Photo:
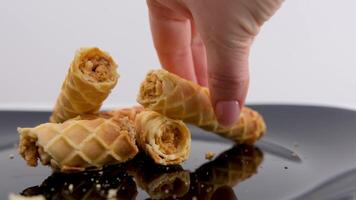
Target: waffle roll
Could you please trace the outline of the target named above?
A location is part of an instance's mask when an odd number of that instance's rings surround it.
[[[212,131],[221,136],[232,140],[238,144],[243,143],[252,144],[261,137],[263,136],[266,131],[266,125],[261,115],[250,108],[244,107],[241,111],[239,120],[232,128],[227,128],[220,126],[214,112],[210,99],[210,95],[208,89],[197,84],[179,77],[162,69],[153,70],[148,73],[145,79],[141,84],[139,93],[137,99],[137,101],[147,109],[155,111],[173,119],[178,119],[195,125],[208,131]]]
[[[100,118],[89,120],[85,120],[78,118],[68,120],[62,124],[52,123],[48,123],[42,124],[33,128],[17,128],[20,135],[19,151],[21,155],[26,161],[29,166],[36,166],[38,158],[43,165],[50,165],[53,169],[63,171],[81,171],[91,167],[100,168],[105,164],[119,163],[127,161],[131,159],[138,153],[138,149],[135,143],[135,129],[133,123],[127,118]]]
[[[63,84],[58,98],[49,121],[60,123],[77,116],[88,113],[94,113],[99,110],[103,102],[116,84],[119,76],[116,70],[118,66],[109,54],[96,47],[91,48],[80,48],[76,53],[74,59],[71,64],[67,75]]]
[[[156,112],[152,111],[143,111],[137,115],[135,120],[136,134],[136,139],[138,146],[158,164],[165,165],[170,165],[179,164],[188,159],[190,151],[191,137],[190,132],[186,125],[182,121],[178,120],[174,120],[166,117]]]

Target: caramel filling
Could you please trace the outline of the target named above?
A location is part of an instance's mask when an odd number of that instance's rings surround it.
[[[152,74],[148,74],[145,80],[142,84],[140,90],[140,96],[142,100],[147,101],[151,101],[158,97],[162,95],[163,91],[163,86],[162,82],[155,74],[151,73]]]
[[[161,150],[166,154],[173,154],[179,151],[180,145],[180,144],[183,140],[182,132],[180,131],[178,127],[176,127],[173,125],[167,125],[162,128],[162,134],[160,138],[159,137],[160,141],[158,141],[158,144],[160,144]]]
[[[114,75],[113,77],[112,70],[113,66],[111,62],[105,58],[95,55],[95,56],[83,59],[79,66],[80,69],[83,74],[87,76],[89,81],[98,82],[103,82],[110,81],[114,80]]]
[[[27,135],[23,133],[20,134],[24,134],[21,138],[19,147],[20,149],[20,153],[22,156],[26,161],[29,166],[37,166],[37,160],[39,157],[39,153],[38,153],[36,144],[37,140],[36,138],[33,138]]]

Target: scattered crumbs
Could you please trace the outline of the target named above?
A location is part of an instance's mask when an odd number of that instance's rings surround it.
[[[99,189],[101,188],[101,185],[100,184],[96,184],[96,188]]]
[[[172,199],[176,199],[177,197],[177,195],[175,193],[172,197],[174,198]]]
[[[214,152],[209,151],[205,153],[205,159],[210,160],[212,160],[214,158],[215,154]]]
[[[286,167],[285,165],[284,169],[288,169],[287,165]]]
[[[206,186],[203,184],[201,184],[201,188],[204,188]]]
[[[94,178],[89,179],[93,182],[94,182]]]
[[[169,190],[167,188],[164,192],[167,194],[169,194]]]
[[[9,159],[14,159],[14,155],[12,154],[10,154],[9,157]]]
[[[101,171],[97,172],[101,175],[103,175],[103,171]]]
[[[85,187],[84,189],[83,187],[82,192],[84,192],[85,194],[86,190]]]
[[[68,187],[69,190],[72,194],[73,190],[73,184],[70,184]]]
[[[107,197],[108,199],[115,198],[117,193],[117,189],[109,189]]]
[[[52,187],[50,190],[53,192],[54,190],[55,192],[55,188]]]
[[[121,190],[125,190],[125,186],[123,186],[122,185]]]
[[[166,169],[167,171],[171,168],[167,166]]]
[[[196,196],[194,196],[193,195],[192,200],[198,200]]]

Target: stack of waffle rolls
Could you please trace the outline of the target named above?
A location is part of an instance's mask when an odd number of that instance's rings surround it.
[[[219,124],[210,101],[210,95],[208,89],[197,84],[179,77],[162,69],[150,71],[141,85],[137,101],[147,109],[155,111],[173,119],[183,120],[185,122],[194,124],[206,130],[214,132],[221,136],[232,140],[239,144],[241,143],[252,144],[256,142],[266,131],[266,127],[263,119],[261,115],[255,111],[247,107],[242,108],[241,114],[238,122],[230,128],[223,127]]]
[[[102,104],[102,103],[110,93],[112,89],[116,84],[119,76],[116,71],[117,65],[111,56],[107,53],[96,47],[91,48],[82,48],[78,50],[71,64],[67,75],[64,82],[63,82],[60,94],[58,98],[52,114],[50,118],[50,122],[64,122],[64,121],[83,114],[98,112]]]
[[[183,122],[176,120],[170,119],[158,113],[151,111],[144,111],[140,105],[135,107],[119,109],[114,111],[103,112],[98,114],[89,114],[77,117],[66,121],[62,123],[48,123],[42,124],[33,128],[19,128],[20,138],[20,153],[30,166],[36,166],[38,158],[43,165],[50,165],[54,170],[71,171],[84,170],[91,167],[95,167],[99,168],[106,164],[119,163],[127,161],[131,159],[137,154],[138,150],[136,144],[152,158],[157,164],[167,165],[178,164],[186,160],[189,156],[191,139],[189,130]]]

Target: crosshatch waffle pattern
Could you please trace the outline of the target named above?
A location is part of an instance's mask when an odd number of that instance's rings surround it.
[[[112,89],[116,84],[119,76],[116,71],[117,65],[109,54],[103,51],[98,48],[80,48],[77,52],[68,72],[65,80],[62,86],[61,91],[52,114],[50,118],[50,122],[62,122],[82,114],[91,113],[97,112],[100,108],[103,102],[107,97],[110,93]],[[102,82],[95,82],[87,80],[84,75],[79,68],[79,66],[83,59],[87,57],[93,55],[97,55],[107,59],[113,67],[113,71],[111,72],[113,76],[113,80]]]
[[[79,120],[77,119],[69,120],[61,124],[48,123],[32,128],[19,128],[20,138],[20,153],[31,166],[36,166],[38,157],[44,165],[50,165],[54,168],[62,171],[81,170],[90,167],[101,167],[105,164],[118,163],[124,162],[131,159],[138,153],[138,149],[135,143],[135,130],[131,121],[127,118],[111,118],[109,119],[100,118],[93,120]]]
[[[190,81],[181,78],[163,69],[157,69],[148,73],[145,80],[141,85],[140,91],[137,101],[147,109],[153,110],[173,119],[179,119],[198,126],[206,130],[211,131],[221,136],[232,140],[239,144],[240,143],[244,143],[251,144],[256,142],[259,138],[263,136],[266,131],[266,126],[262,116],[257,112],[245,106],[241,111],[239,120],[232,128],[225,128],[219,125],[210,101],[210,95],[208,89]],[[146,89],[152,89],[152,87],[146,84],[154,84],[156,94],[157,93],[162,93],[158,96],[155,96],[147,98],[145,97]]]

